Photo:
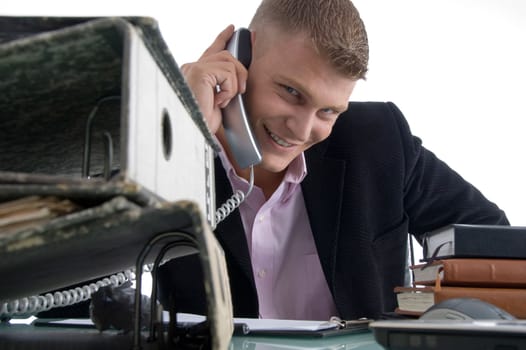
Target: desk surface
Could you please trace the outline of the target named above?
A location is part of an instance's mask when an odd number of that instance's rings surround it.
[[[102,350],[108,349],[115,350],[123,349],[128,350],[132,349],[132,335],[113,332],[100,332],[91,328],[36,327],[29,325],[14,325],[2,324],[0,328],[0,349],[19,350],[37,349],[42,350],[54,350],[71,349],[71,345],[75,343],[75,350],[93,349]],[[374,339],[371,332],[357,334],[333,336],[324,338],[290,337],[233,336],[230,350],[274,350],[285,349],[289,350],[300,349],[319,349],[329,350],[333,349],[344,350],[350,349],[357,350],[380,350],[384,349]],[[156,349],[143,342],[143,350]]]
[[[281,337],[257,337],[253,336],[245,337],[235,336],[232,340],[232,350],[277,350],[281,349],[296,350],[304,349],[343,350],[381,350],[384,348],[375,341],[372,332],[349,335],[334,336],[323,338],[313,338],[297,337],[293,338]]]

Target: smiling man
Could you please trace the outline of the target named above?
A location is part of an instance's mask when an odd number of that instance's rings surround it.
[[[221,33],[198,61],[183,65],[182,70],[211,129],[223,148],[216,162],[216,187],[218,204],[222,203],[236,190],[248,191],[249,170],[240,168],[234,160],[221,123],[221,110],[239,93],[243,93],[251,127],[260,146],[263,160],[254,169],[254,189],[238,209],[217,226],[215,234],[226,253],[235,316],[322,320],[334,316],[345,318],[376,317],[395,308],[394,286],[403,284],[407,255],[407,232],[419,237],[427,231],[453,223],[508,224],[504,213],[461,177],[421,145],[420,140],[412,135],[402,113],[391,103],[348,103],[356,82],[365,77],[368,61],[368,45],[366,31],[357,11],[349,0],[263,0],[251,23],[252,61],[248,70],[224,49],[235,28],[229,26]],[[194,255],[175,259],[163,265],[160,272],[161,300],[165,306],[173,302],[179,311],[207,313],[198,257]]]

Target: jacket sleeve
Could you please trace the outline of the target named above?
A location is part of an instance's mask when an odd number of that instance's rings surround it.
[[[493,203],[483,196],[481,192],[423,146],[420,139],[412,135],[407,122],[398,108],[393,103],[387,103],[393,112],[393,116],[398,119],[399,132],[404,150],[404,206],[409,219],[409,231],[419,239],[422,234],[431,230],[453,223],[488,224],[500,224],[505,225],[509,224],[504,212]]]

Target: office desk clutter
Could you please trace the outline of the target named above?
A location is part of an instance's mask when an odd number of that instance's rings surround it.
[[[135,299],[133,317],[133,346],[138,349],[144,340],[140,331],[145,325],[150,331],[149,340],[154,343],[165,329],[154,329],[157,318],[148,324],[141,319],[141,278],[144,264],[151,265],[153,275],[163,260],[194,253],[202,263],[202,276],[208,308],[206,336],[196,340],[205,342],[214,349],[226,349],[233,334],[232,309],[224,255],[211,230],[215,224],[214,175],[212,165],[215,142],[201,116],[196,103],[164,41],[155,19],[140,17],[0,17],[0,203],[0,318],[7,323],[11,317],[27,316],[52,307],[61,308],[87,300],[101,288],[121,286],[135,279]],[[0,343],[10,347],[9,328],[2,327]],[[168,342],[174,345],[178,340],[173,337]],[[84,281],[97,281],[83,285]]]
[[[526,251],[526,228],[515,226],[467,225],[453,225],[430,233],[424,239],[424,263],[409,266],[414,276],[414,285],[410,287],[396,287],[398,306],[395,312],[406,315],[419,316],[434,305],[453,298],[476,298],[499,307],[520,319],[526,318]],[[470,234],[477,234],[477,240],[467,240]]]

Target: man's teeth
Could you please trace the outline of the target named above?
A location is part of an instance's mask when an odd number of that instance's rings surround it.
[[[288,143],[280,138],[278,136],[271,132],[267,130],[270,136],[275,142],[284,147],[290,147],[293,145],[289,143]]]

